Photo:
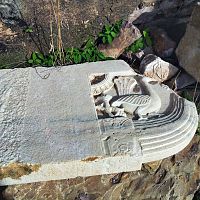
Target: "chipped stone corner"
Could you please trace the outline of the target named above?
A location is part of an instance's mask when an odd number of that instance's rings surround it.
[[[102,159],[102,157],[96,156],[90,156],[92,157],[88,157],[86,158],[81,160],[81,161],[86,162],[91,162],[96,161],[100,159]]]

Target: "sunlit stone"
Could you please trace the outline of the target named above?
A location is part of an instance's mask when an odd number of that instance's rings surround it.
[[[198,115],[194,104],[180,97],[166,86],[136,73],[124,61],[107,61],[105,62],[89,63],[56,68],[33,68],[5,70],[0,70],[0,154],[1,176],[0,185],[4,185],[24,183],[71,178],[79,176],[87,176],[140,170],[142,163],[159,160],[174,154],[186,147],[194,135],[198,124]],[[14,179],[13,174],[6,174],[5,169],[12,163],[32,164],[31,170],[21,175],[20,179]],[[33,171],[35,165],[37,165],[37,170]]]

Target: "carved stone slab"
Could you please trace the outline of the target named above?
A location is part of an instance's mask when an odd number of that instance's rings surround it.
[[[196,130],[198,122],[198,117],[195,104],[181,98],[166,86],[146,77],[136,74],[124,61],[107,61],[105,62],[89,63],[58,68],[34,68],[6,70],[0,70],[0,179],[0,185],[7,185],[52,180],[71,178],[79,176],[88,176],[138,170],[141,169],[142,163],[158,160],[172,155],[183,149],[191,140]]]

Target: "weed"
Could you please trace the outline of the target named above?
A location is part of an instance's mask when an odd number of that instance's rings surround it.
[[[107,44],[105,43],[111,44],[115,37],[116,38],[118,36],[122,25],[122,22],[124,21],[120,20],[118,21],[114,24],[110,25],[105,25],[103,28],[102,32],[98,33],[100,34],[98,35],[100,40],[101,40],[103,44]]]
[[[149,31],[150,30],[146,29],[142,32],[142,37],[137,40],[131,45],[127,48],[127,51],[132,51],[130,52],[136,53],[140,50],[144,49],[145,47],[152,46],[153,43],[149,33]]]
[[[89,38],[81,48],[74,48],[76,47],[62,49],[62,47],[61,32],[59,31],[58,35],[60,35],[59,40],[58,38],[57,51],[54,47],[53,43],[53,39],[52,37],[51,46],[51,50],[49,54],[45,55],[39,52],[33,52],[31,56],[27,61],[30,66],[37,66],[39,65],[47,67],[59,65],[70,64],[78,64],[80,63],[91,62],[109,60],[113,58],[111,58],[105,57],[103,53],[98,50],[97,45],[97,41],[101,40],[100,41],[105,44],[108,43],[112,43],[113,39],[118,36],[122,25],[122,20],[119,21],[118,20],[115,24],[109,25],[105,25],[102,30],[102,32],[100,32],[96,41],[94,39],[90,38]],[[131,45],[127,50],[129,50],[135,53],[141,49],[145,48],[147,46],[151,46],[152,44],[152,40],[148,32],[148,30],[144,30],[141,38],[140,38]]]
[[[92,39],[88,39],[86,43],[84,44],[82,48],[73,48],[75,47],[70,48],[66,48],[63,53],[64,55],[65,61],[64,59],[64,64],[77,64],[86,62],[90,62],[101,61],[111,59],[106,57],[105,57],[103,53],[99,51],[95,43]],[[45,55],[39,52],[33,52],[30,59],[28,59],[28,64],[31,66],[35,66],[39,65],[48,67],[56,65],[59,65],[60,61],[60,51],[58,50],[53,51],[55,52],[50,52],[49,54]]]
[[[23,31],[26,33],[33,33],[33,28],[29,26],[30,27],[28,27]]]

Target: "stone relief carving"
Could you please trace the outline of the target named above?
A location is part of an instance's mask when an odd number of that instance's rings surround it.
[[[95,104],[97,114],[99,118],[120,117],[126,117],[134,119],[139,119],[148,118],[148,116],[153,115],[158,111],[161,105],[161,102],[159,97],[149,83],[151,80],[146,77],[134,76],[112,76],[108,74],[104,76],[104,79],[97,83],[93,82],[91,86]],[[97,77],[93,76],[93,81]]]
[[[127,154],[131,155],[135,152],[141,152],[142,148],[142,156],[150,162],[152,158],[157,159],[158,152],[164,152],[164,149],[171,148],[176,144],[176,140],[183,144],[186,133],[197,126],[197,118],[195,117],[191,121],[191,116],[197,116],[194,105],[175,94],[170,88],[150,78],[136,74],[128,75],[117,75],[101,74],[101,78],[97,78],[94,74],[91,80],[92,93],[102,135],[103,150],[106,152],[106,155],[114,156],[116,155]],[[133,142],[135,139],[137,142]]]

